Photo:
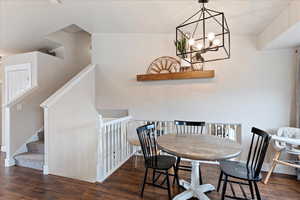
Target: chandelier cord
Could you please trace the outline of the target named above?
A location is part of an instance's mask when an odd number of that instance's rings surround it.
[[[202,16],[203,13],[204,15],[204,11],[205,7],[204,9],[204,3],[201,9],[201,12],[197,23],[193,32],[192,37],[193,38],[195,34],[199,24],[200,20]]]

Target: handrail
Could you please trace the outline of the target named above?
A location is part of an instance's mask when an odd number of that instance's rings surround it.
[[[6,103],[2,104],[2,108],[7,107],[11,107],[21,102],[34,92],[40,87],[36,86],[33,86],[33,87],[29,89],[23,94],[19,96],[18,96],[8,103]]]
[[[110,125],[119,123],[125,121],[132,119],[132,116],[128,116],[124,117],[112,120],[107,121],[103,123],[103,126],[109,126]]]
[[[146,120],[138,119],[134,119],[134,121],[140,122],[144,121],[153,122],[167,122],[174,123],[174,121],[168,120]],[[240,127],[241,123],[232,123],[216,122],[204,122],[207,124],[211,124],[226,125],[239,125]]]
[[[45,100],[40,106],[44,108],[48,108],[56,102],[66,93],[70,90],[82,79],[91,71],[95,68],[96,65],[89,65],[86,67],[70,80],[62,87],[53,94],[46,100]]]

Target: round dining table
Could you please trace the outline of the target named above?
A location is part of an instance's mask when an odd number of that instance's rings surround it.
[[[241,152],[241,145],[233,140],[226,139],[215,136],[205,135],[187,135],[168,134],[159,137],[157,141],[158,147],[162,150],[168,153],[179,157],[188,159],[192,161],[191,183],[180,178],[179,184],[187,190],[179,194],[172,199],[175,200],[185,200],[190,198],[195,197],[201,200],[209,200],[205,193],[215,190],[214,186],[210,184],[199,184],[199,163],[202,161],[216,161],[233,158],[238,156]]]

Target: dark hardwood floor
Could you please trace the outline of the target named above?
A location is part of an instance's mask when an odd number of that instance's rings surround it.
[[[0,153],[0,199],[4,200],[88,200],[138,200],[143,199],[139,197],[140,186],[144,171],[142,159],[139,157],[138,168],[134,168],[134,159],[130,160],[126,163],[107,180],[103,183],[93,184],[85,182],[51,175],[45,177],[40,171],[19,167],[4,168],[4,154]],[[263,200],[300,200],[300,182],[295,181],[295,177],[283,175],[273,175],[268,185],[259,184]],[[202,165],[204,182],[216,185],[219,174],[217,166]],[[146,186],[144,197],[145,200],[167,200],[167,191],[156,188],[150,186]],[[214,200],[220,199],[220,195],[215,190],[207,195]],[[178,190],[175,186],[173,189],[173,195],[178,194]],[[188,174],[179,174],[183,177],[188,178]]]

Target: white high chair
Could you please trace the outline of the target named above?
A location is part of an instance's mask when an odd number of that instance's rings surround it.
[[[267,175],[264,181],[264,184],[267,184],[270,177],[277,164],[280,164],[300,169],[300,162],[296,160],[292,161],[284,161],[279,159],[282,152],[296,156],[300,159],[300,129],[298,128],[284,127],[278,129],[277,134],[277,135],[272,135],[273,145],[276,150],[275,157],[274,155],[272,166]]]

